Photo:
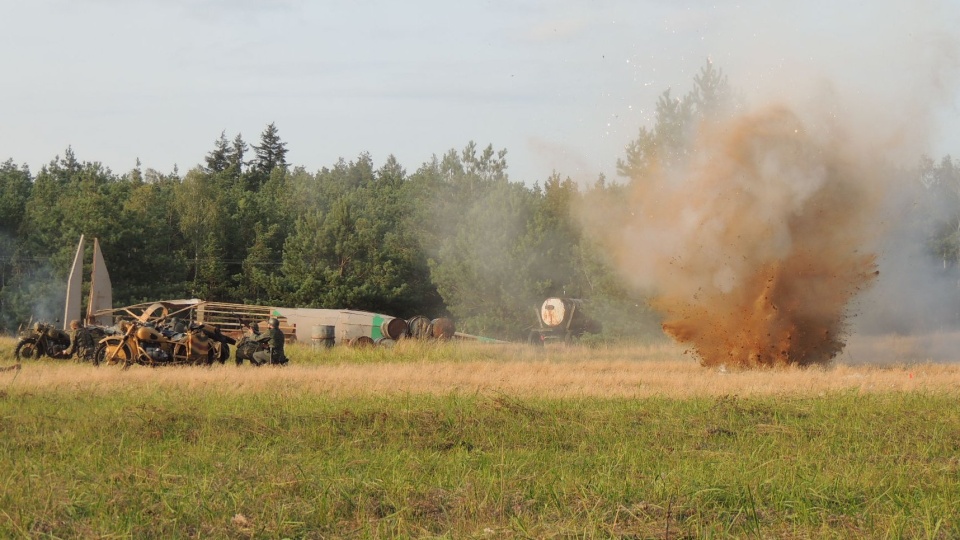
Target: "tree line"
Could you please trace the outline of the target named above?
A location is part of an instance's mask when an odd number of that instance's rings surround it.
[[[554,174],[541,185],[529,186],[507,178],[506,151],[470,144],[435,157],[409,174],[393,156],[378,166],[367,153],[312,172],[286,163],[286,146],[273,123],[262,132],[259,144],[249,145],[238,135],[232,138],[223,133],[199,165],[182,175],[138,167],[118,175],[94,161],[80,161],[70,148],[34,173],[9,159],[0,168],[0,331],[9,332],[31,319],[61,318],[67,275],[80,234],[99,239],[112,280],[115,306],[165,299],[193,297],[224,302],[366,310],[408,318],[417,315],[453,317],[464,331],[506,338],[521,338],[536,321],[535,309],[547,295],[608,296],[613,304],[625,303],[610,274],[580,236],[569,214],[572,198],[583,196],[573,182]],[[640,301],[629,304],[641,318],[650,315]]]
[[[657,319],[639,295],[624,288],[595,243],[585,236],[571,210],[577,205],[596,200],[624,200],[630,182],[641,181],[655,162],[685,159],[688,131],[733,98],[725,75],[708,63],[694,79],[692,91],[677,100],[668,89],[657,102],[654,126],[642,128],[616,167],[623,182],[610,182],[600,175],[592,185],[582,187],[556,171],[540,184],[510,179],[506,152],[471,142],[461,149],[450,149],[409,172],[392,156],[377,165],[366,152],[312,172],[286,162],[287,147],[274,123],[266,126],[256,145],[222,132],[200,164],[186,172],[163,173],[138,165],[119,175],[95,161],[80,161],[69,148],[35,173],[9,159],[0,165],[0,332],[12,332],[29,319],[62,317],[66,278],[80,234],[99,238],[111,277],[116,306],[162,299],[194,297],[215,301],[300,307],[348,308],[408,317],[419,315],[453,317],[462,331],[510,339],[523,338],[536,322],[536,308],[548,295],[586,298],[609,338],[642,338],[660,335]],[[926,158],[910,175],[923,181],[939,211],[923,213],[924,251],[955,272],[960,254],[960,166],[948,157],[937,163]]]

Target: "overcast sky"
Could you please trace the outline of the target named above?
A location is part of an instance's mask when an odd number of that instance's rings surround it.
[[[959,2],[916,0],[893,1],[717,2],[651,0],[568,1],[513,0],[474,2],[429,1],[181,0],[0,0],[3,79],[0,85],[0,159],[28,164],[34,173],[70,145],[80,161],[99,161],[118,173],[127,172],[139,157],[144,166],[170,173],[175,163],[182,174],[202,161],[222,131],[255,144],[265,126],[274,121],[288,147],[288,161],[312,171],[369,151],[377,167],[392,153],[410,173],[432,157],[470,142],[506,149],[511,179],[540,183],[553,171],[590,182],[602,172],[614,178],[616,161],[642,125],[649,125],[657,96],[668,88],[681,95],[690,90],[692,79],[709,58],[729,75],[731,84],[751,100],[797,100],[828,87],[862,109],[861,114],[920,119],[909,134],[929,154],[960,156],[960,95],[957,87]],[[901,107],[904,100],[923,104]]]

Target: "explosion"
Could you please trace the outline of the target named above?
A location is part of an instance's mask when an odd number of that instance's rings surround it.
[[[872,161],[858,160],[834,129],[808,130],[798,116],[785,107],[774,107],[702,128],[695,141],[689,164],[680,171],[662,167],[648,177],[632,179],[623,212],[587,210],[585,228],[599,239],[617,269],[631,285],[651,296],[650,304],[663,315],[663,330],[675,339],[689,345],[704,366],[724,365],[747,367],[820,364],[828,362],[843,349],[849,302],[877,276],[875,256],[868,248],[874,235],[872,223],[882,191]]]

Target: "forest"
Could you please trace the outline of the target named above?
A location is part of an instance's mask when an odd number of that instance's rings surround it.
[[[113,285],[115,306],[168,298],[197,298],[226,302],[367,310],[399,316],[451,316],[462,331],[506,339],[522,339],[537,322],[535,310],[545,297],[559,295],[586,299],[603,326],[601,340],[659,339],[659,322],[641,293],[625,288],[597,243],[587,236],[572,209],[598,201],[621,200],[632,182],[642,182],[656,163],[687,159],[688,132],[737,101],[723,72],[707,63],[694,78],[691,90],[678,98],[668,89],[657,100],[654,125],[642,127],[617,164],[618,179],[596,178],[590,185],[578,184],[558,170],[545,179],[509,177],[507,150],[471,143],[436,154],[411,172],[392,156],[377,164],[366,152],[311,172],[286,161],[287,145],[275,123],[267,125],[255,143],[225,132],[211,135],[212,149],[197,149],[198,165],[184,172],[143,169],[137,159],[132,170],[117,173],[68,149],[35,172],[11,158],[0,164],[0,332],[11,333],[28,320],[61,318],[66,280],[79,235],[99,238]],[[919,155],[915,168],[890,170],[918,193],[904,227],[917,231],[910,255],[936,261],[949,284],[941,295],[958,297],[956,273],[960,249],[960,163],[949,156],[937,159]]]

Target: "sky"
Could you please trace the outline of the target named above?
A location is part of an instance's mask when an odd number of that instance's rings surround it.
[[[616,162],[642,126],[651,126],[657,97],[669,88],[675,96],[689,92],[693,78],[709,59],[727,75],[732,86],[748,100],[801,101],[826,93],[846,96],[840,102],[868,126],[876,113],[892,119],[891,135],[911,141],[902,158],[909,161],[917,152],[960,157],[960,40],[960,1],[908,0],[769,2],[666,0],[355,1],[255,0],[0,0],[0,37],[4,74],[0,90],[0,159],[28,165],[34,173],[70,146],[80,161],[99,161],[120,175],[136,165],[170,173],[176,164],[181,174],[201,163],[222,132],[255,144],[264,128],[273,121],[288,149],[288,162],[313,171],[369,152],[376,167],[393,154],[410,174],[434,156],[475,143],[507,150],[508,172],[512,180],[541,184],[553,171],[588,184],[602,174],[616,179]]]

